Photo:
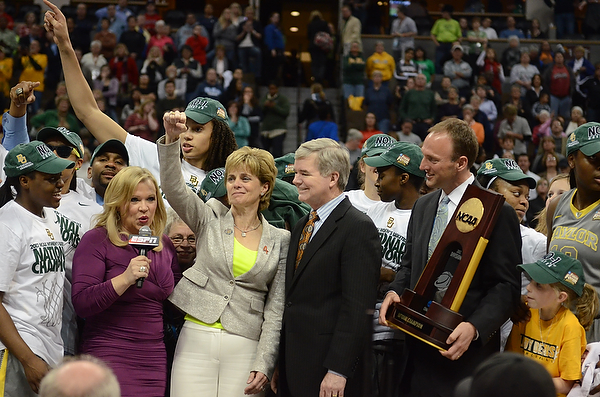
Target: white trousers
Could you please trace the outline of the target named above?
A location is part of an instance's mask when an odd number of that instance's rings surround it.
[[[258,342],[238,335],[231,334],[224,330],[209,327],[186,321],[183,326],[176,348],[172,370],[171,389],[171,397],[244,397],[244,390],[247,386],[247,381],[256,356]],[[263,397],[264,393],[253,395]]]

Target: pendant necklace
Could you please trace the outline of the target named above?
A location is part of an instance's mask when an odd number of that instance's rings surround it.
[[[247,233],[251,232],[257,229],[261,226],[261,222],[259,221],[258,225],[253,228],[247,230],[243,230],[240,228],[234,223],[234,227],[240,231],[242,237],[246,237]]]

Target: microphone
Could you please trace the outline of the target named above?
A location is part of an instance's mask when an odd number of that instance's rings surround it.
[[[139,235],[130,235],[128,243],[139,250],[140,255],[147,256],[147,252],[155,247],[159,245],[159,236],[152,236],[152,230],[147,226],[142,226],[139,231]],[[136,288],[142,288],[145,277],[139,277],[136,282]]]

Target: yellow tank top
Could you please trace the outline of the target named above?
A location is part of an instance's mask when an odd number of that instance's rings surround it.
[[[234,238],[233,266],[232,267],[234,277],[238,277],[251,269],[257,261],[258,251],[251,250],[245,247]],[[187,314],[184,319],[193,322],[197,324],[219,329],[224,329],[220,321],[210,324],[205,323],[188,314]]]

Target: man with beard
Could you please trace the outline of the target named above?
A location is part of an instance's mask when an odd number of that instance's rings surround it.
[[[120,141],[116,139],[110,139],[98,146],[93,153],[91,158],[90,165],[88,169],[88,177],[91,178],[93,190],[96,196],[91,198],[101,205],[104,205],[104,195],[108,184],[112,179],[120,170],[129,165],[129,156],[125,145]]]

